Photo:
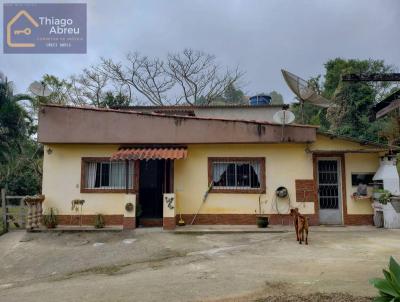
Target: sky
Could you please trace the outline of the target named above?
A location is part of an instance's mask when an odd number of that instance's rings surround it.
[[[121,60],[128,51],[137,51],[144,55],[164,57],[168,52],[174,52],[189,48],[203,51],[215,55],[222,66],[233,67],[239,66],[245,74],[241,82],[246,95],[250,95],[275,90],[282,94],[286,102],[293,101],[294,96],[286,85],[279,70],[286,69],[306,79],[324,72],[324,63],[333,58],[383,59],[387,63],[400,67],[400,0],[214,0],[145,0],[141,1],[125,0],[96,0],[82,1],[76,0],[72,3],[80,2],[87,3],[87,54],[4,54],[0,51],[0,70],[15,84],[17,92],[26,92],[31,81],[38,80],[45,74],[52,74],[62,78],[77,74],[84,68],[97,63],[103,57]],[[3,5],[0,9],[1,24],[3,24]],[[37,3],[57,2],[41,0]],[[24,0],[19,2],[26,3],[35,1]],[[9,4],[17,1],[6,0]]]

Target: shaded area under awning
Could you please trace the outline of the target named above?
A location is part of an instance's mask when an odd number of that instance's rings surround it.
[[[121,149],[116,152],[111,156],[111,160],[115,161],[116,160],[145,160],[166,159],[172,159],[170,160],[179,159],[185,159],[187,156],[187,149],[182,147],[176,148],[153,148],[131,148]]]

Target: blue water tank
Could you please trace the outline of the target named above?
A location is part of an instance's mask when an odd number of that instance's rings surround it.
[[[262,105],[269,105],[271,102],[271,98],[269,95],[263,94],[258,94],[260,95],[256,95],[249,98],[249,104],[253,106]]]

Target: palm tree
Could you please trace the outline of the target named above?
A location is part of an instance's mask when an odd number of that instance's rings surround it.
[[[13,93],[13,86],[1,72],[0,74],[0,163],[6,161],[10,152],[20,148],[20,143],[29,133],[31,120],[25,109],[20,105],[19,101],[29,99],[29,96],[19,94],[15,95]]]

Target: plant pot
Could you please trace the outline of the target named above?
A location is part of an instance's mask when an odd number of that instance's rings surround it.
[[[56,223],[52,223],[50,224],[46,224],[46,228],[51,229],[55,229],[57,225]]]
[[[269,220],[267,216],[257,216],[256,219],[256,223],[259,228],[267,228],[269,224]]]

